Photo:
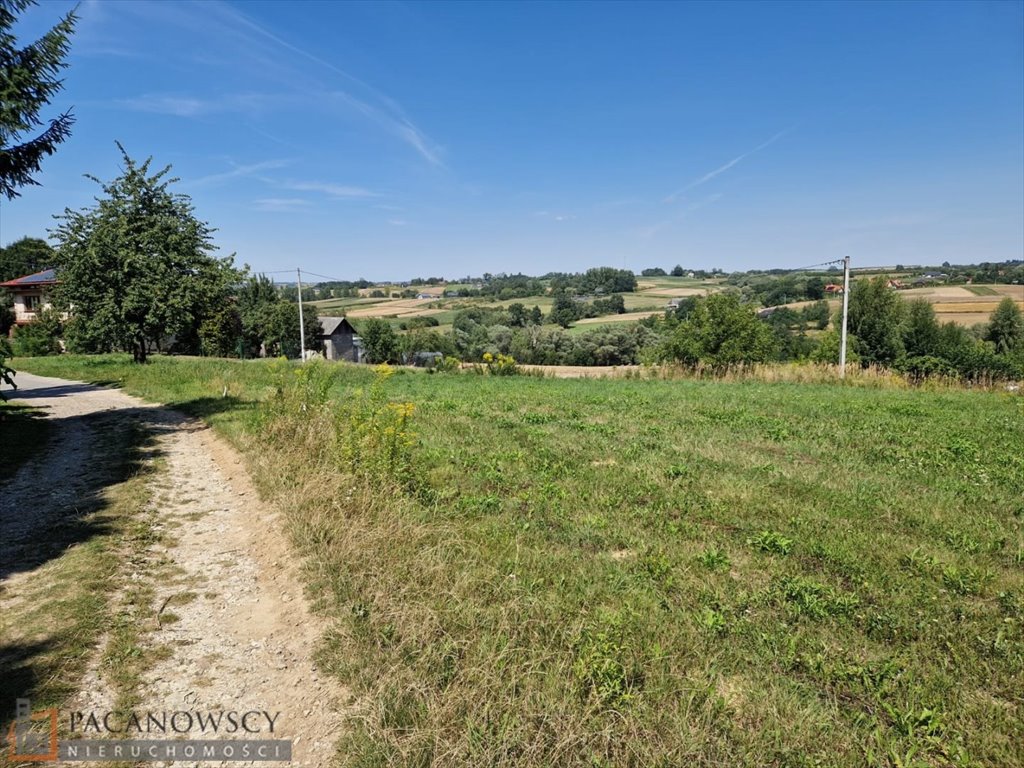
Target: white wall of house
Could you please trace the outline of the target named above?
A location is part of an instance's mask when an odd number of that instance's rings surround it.
[[[13,297],[13,307],[15,315],[15,322],[19,324],[29,323],[35,320],[38,312],[51,307],[48,292],[42,289],[34,291],[16,292]]]

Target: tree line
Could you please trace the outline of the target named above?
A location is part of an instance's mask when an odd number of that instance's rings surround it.
[[[359,326],[369,362],[402,362],[421,352],[435,352],[477,363],[487,355],[510,355],[519,363],[546,365],[616,365],[669,362],[712,370],[753,363],[790,362],[838,363],[839,357],[839,316],[830,319],[827,302],[815,302],[797,310],[782,308],[766,315],[735,290],[686,299],[675,308],[633,324],[604,325],[579,334],[552,325],[557,307],[546,318],[536,306],[532,311],[517,303],[506,308],[474,307],[456,313],[451,332],[441,333],[430,323],[407,323],[408,333],[398,335],[385,320],[365,320]],[[969,329],[952,322],[938,323],[932,306],[922,299],[908,301],[888,287],[886,278],[856,280],[852,285],[849,306],[848,362],[866,367],[876,365],[902,372],[914,380],[943,375],[970,381],[982,379],[1014,379],[1024,377],[1024,314],[1009,296],[999,303],[988,322]]]

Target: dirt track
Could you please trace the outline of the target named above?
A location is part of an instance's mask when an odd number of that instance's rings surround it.
[[[132,568],[154,580],[156,609],[170,605],[175,620],[154,625],[143,642],[171,649],[167,657],[144,671],[139,710],[264,710],[281,713],[271,738],[293,740],[293,766],[329,766],[347,694],[319,676],[311,659],[322,629],[309,612],[279,518],[258,500],[237,454],[202,423],[113,390],[19,373],[13,399],[40,408],[58,422],[55,441],[40,458],[23,466],[0,495],[0,522],[4,551],[0,583],[32,578],[31,542],[52,526],[72,524],[82,499],[90,493],[91,468],[104,441],[97,439],[98,429],[127,431],[129,419],[142,427],[149,439],[140,461],[163,460],[167,471],[155,474],[152,503],[167,545],[146,552],[147,565]],[[110,704],[95,658],[81,660],[87,670],[79,703],[102,709]],[[54,492],[40,494],[40,481]]]

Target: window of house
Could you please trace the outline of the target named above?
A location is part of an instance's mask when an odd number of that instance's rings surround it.
[[[24,298],[25,311],[35,311],[38,309],[41,302],[41,297],[38,295],[26,295]]]

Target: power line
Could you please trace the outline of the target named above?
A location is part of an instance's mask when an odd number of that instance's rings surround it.
[[[808,271],[820,267],[838,265],[843,264],[843,259],[839,259],[830,261],[804,267],[790,268],[786,271],[794,272],[803,271]]]
[[[306,270],[307,275],[315,276],[333,282],[357,282],[354,280],[347,280],[340,278],[323,275]],[[294,268],[289,269],[273,270],[254,270],[254,273],[259,274],[264,274],[268,275],[275,274],[293,273],[297,270]]]
[[[332,277],[315,273],[308,270],[306,274],[322,278],[329,281],[336,282],[358,282],[354,280],[345,280],[341,278]]]

